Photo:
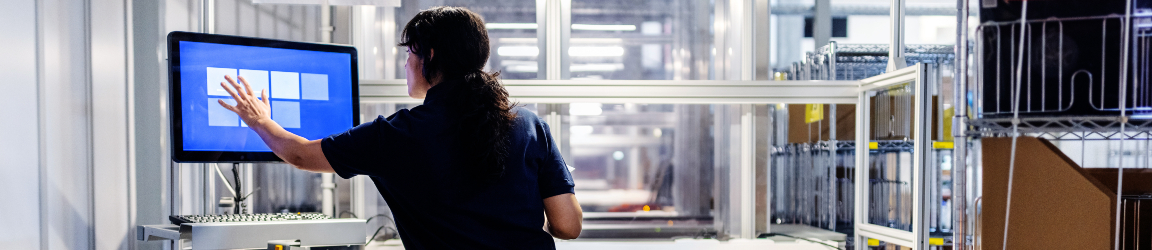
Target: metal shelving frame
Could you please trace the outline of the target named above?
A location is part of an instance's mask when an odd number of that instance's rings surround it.
[[[1023,21],[1001,22],[986,22],[976,28],[976,60],[972,60],[973,71],[967,69],[968,48],[958,48],[956,75],[960,76],[975,75],[976,84],[969,84],[966,77],[956,77],[954,101],[958,104],[953,119],[953,135],[955,139],[953,187],[954,201],[954,223],[957,235],[964,235],[963,240],[954,241],[953,250],[976,248],[972,233],[968,227],[974,224],[967,218],[978,218],[975,209],[969,209],[972,199],[967,197],[968,185],[964,174],[967,170],[968,142],[981,137],[1008,137],[1025,135],[1054,140],[1111,140],[1120,142],[1121,151],[1125,140],[1148,140],[1152,135],[1152,120],[1135,108],[1139,104],[1147,105],[1148,92],[1147,83],[1150,75],[1148,63],[1149,33],[1152,29],[1152,9],[1134,9],[1133,0],[1127,0],[1128,8],[1123,15],[1063,18],[1037,18]],[[1015,112],[998,107],[986,110],[984,106],[983,88],[1000,82],[986,83],[981,75],[995,72],[984,72],[981,30],[1001,27],[1016,28],[1024,23],[1030,27],[1040,25],[1058,25],[1061,29],[1064,21],[1099,20],[1106,23],[1113,20],[1121,26],[1120,55],[1108,54],[1110,60],[1114,56],[1120,58],[1119,75],[1108,76],[1108,81],[1103,80],[1104,70],[1094,78],[1089,74],[1080,74],[1089,78],[1090,89],[1095,89],[1096,79],[1102,87],[1106,84],[1119,84],[1119,92],[1114,99],[1106,100],[1101,92],[1099,104],[1090,96],[1079,101],[1088,101],[1097,111],[1113,111],[1116,115],[1081,115],[1035,114],[1041,112],[1061,111],[1065,104],[1062,98],[1054,107],[1058,110],[1045,110],[1047,102],[1042,102],[1039,110],[1021,103]],[[969,17],[968,1],[959,0],[957,17],[959,42],[968,42],[967,21]],[[1019,85],[1010,95],[1020,96],[1007,100],[1011,104],[1025,98],[1033,98],[1032,88],[1021,90]],[[968,107],[969,92],[975,92],[974,105]],[[1116,233],[1114,247],[1120,248],[1121,233]],[[1121,218],[1116,216],[1116,231],[1120,232]],[[1110,103],[1116,101],[1115,107],[1108,107],[1105,100]],[[985,117],[986,114],[999,114],[999,117]],[[1125,167],[1122,160],[1118,166],[1121,170]],[[1129,56],[1139,56],[1134,60],[1129,62]],[[1024,96],[1013,92],[1025,90]],[[1118,179],[1122,179],[1123,171],[1119,171]],[[1057,87],[1063,88],[1063,82],[1058,82]],[[1010,71],[999,73],[1016,75]],[[1002,237],[997,234],[984,237]],[[1116,209],[1119,215],[1121,203]],[[1019,34],[1011,33],[1013,39]],[[970,114],[968,108],[975,109]],[[1004,117],[1005,113],[1014,117]],[[1029,60],[1026,64],[1036,63]]]
[[[841,44],[831,41],[828,45],[818,48],[815,52],[807,53],[803,61],[792,64],[788,71],[788,78],[792,80],[860,80],[870,77],[885,74],[889,69],[888,59],[892,57],[892,46],[885,44]],[[905,45],[897,57],[908,65],[923,64],[920,70],[926,76],[921,78],[926,97],[939,91],[943,66],[953,65],[955,57],[954,45],[920,44],[922,45]],[[863,147],[867,151],[882,151],[905,150],[904,152],[913,152],[913,141],[872,141],[878,143],[877,148]],[[925,217],[935,219],[941,210],[934,206],[922,206]],[[925,189],[923,197],[927,200],[939,198],[940,192],[936,186],[930,189]],[[922,171],[936,171],[940,169],[937,162],[925,162],[925,164],[915,166]],[[866,184],[874,181],[867,178],[852,178],[854,188],[861,182]],[[855,199],[852,207],[868,206],[868,199]],[[924,174],[925,181],[939,181],[939,176]],[[935,232],[942,232],[935,221],[923,224],[937,227]],[[865,241],[853,239],[856,245],[866,246]],[[945,131],[926,131],[926,134],[940,132],[941,137],[945,136]],[[856,172],[860,168],[870,168],[870,165],[855,165]],[[835,154],[838,148],[827,148],[830,154]],[[945,117],[930,122],[942,122]],[[858,127],[856,131],[869,131]],[[894,217],[898,222],[906,219]],[[919,202],[925,204],[934,204],[934,202]],[[931,231],[927,226],[922,230]],[[836,123],[833,116],[832,127]],[[858,188],[852,192],[861,192]],[[836,107],[832,105],[833,113]],[[862,219],[867,221],[868,217]]]

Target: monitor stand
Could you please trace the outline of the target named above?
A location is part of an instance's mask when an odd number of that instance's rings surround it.
[[[247,194],[242,193],[239,168],[241,163],[232,163],[232,172],[235,185],[231,185],[229,181],[219,168],[219,164],[214,164],[214,168],[219,178],[221,179],[232,194],[233,210],[233,214],[242,214],[249,213],[246,202],[247,198],[257,191],[259,188],[255,189],[251,192]]]

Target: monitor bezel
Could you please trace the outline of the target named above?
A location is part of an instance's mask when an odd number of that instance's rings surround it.
[[[171,160],[180,163],[245,163],[268,162],[284,162],[272,152],[218,151],[184,151],[183,143],[182,111],[181,107],[180,51],[179,42],[184,41],[286,49],[343,53],[349,54],[351,59],[351,70],[352,118],[349,129],[360,123],[359,104],[358,54],[355,47],[342,45],[299,42],[260,38],[186,32],[176,31],[168,34],[167,41],[169,97],[171,151]]]

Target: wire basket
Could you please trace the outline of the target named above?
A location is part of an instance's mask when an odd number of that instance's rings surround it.
[[[1152,118],[1152,85],[1149,78],[1150,60],[1148,53],[1152,47],[1152,11],[1141,9],[1128,21],[1121,15],[1054,17],[1030,20],[1023,23],[1016,21],[989,21],[977,26],[977,54],[974,67],[978,76],[975,91],[978,96],[975,109],[982,118],[1010,117],[1016,110],[1021,116],[1032,117],[1078,116],[1131,116],[1135,118]]]

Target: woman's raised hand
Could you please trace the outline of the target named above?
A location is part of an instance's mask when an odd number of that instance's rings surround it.
[[[218,101],[220,105],[227,109],[236,113],[250,127],[257,124],[264,119],[271,120],[269,103],[266,91],[262,89],[259,97],[255,96],[249,84],[243,77],[239,77],[240,82],[243,83],[243,87],[226,74],[225,78],[229,84],[222,82],[219,84],[237,101],[235,106],[230,105],[222,99]]]

